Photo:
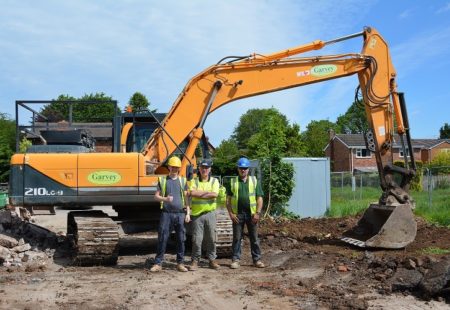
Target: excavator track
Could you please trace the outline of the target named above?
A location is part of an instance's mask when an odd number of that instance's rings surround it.
[[[232,253],[232,245],[233,235],[232,222],[229,217],[227,213],[223,210],[217,208],[216,217],[216,253],[218,257],[231,257]]]
[[[73,264],[84,266],[101,265],[113,265],[117,263],[119,248],[118,244],[119,240],[119,232],[117,224],[105,213],[101,211],[75,211],[68,214],[67,236],[71,242]]]

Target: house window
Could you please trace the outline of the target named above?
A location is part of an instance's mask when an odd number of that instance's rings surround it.
[[[439,151],[442,153],[450,153],[450,148],[444,148]]]
[[[404,157],[404,154],[403,149],[400,149],[399,151],[399,155],[400,157]],[[410,153],[408,148],[406,148],[407,157],[410,157]]]
[[[356,158],[371,158],[371,154],[370,150],[366,149],[356,149]]]

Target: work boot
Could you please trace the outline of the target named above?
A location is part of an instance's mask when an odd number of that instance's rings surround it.
[[[214,260],[210,260],[209,263],[209,267],[212,269],[216,269],[214,270],[220,269],[220,265]]]
[[[231,269],[238,269],[240,266],[239,261],[235,260],[237,261],[233,261],[230,266]]]
[[[189,268],[190,271],[194,271],[198,270],[198,262],[197,260],[193,260],[190,265]]]
[[[259,260],[255,262],[254,261],[254,266],[258,268],[263,268],[265,267],[264,263]]]
[[[189,270],[183,265],[185,264],[179,263],[181,264],[177,264],[177,270],[181,272],[186,272]]]
[[[162,270],[162,266],[159,264],[155,264],[151,267],[150,272],[158,272]]]

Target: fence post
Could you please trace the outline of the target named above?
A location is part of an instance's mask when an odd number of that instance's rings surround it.
[[[432,182],[432,178],[431,169],[427,168],[426,169],[428,182],[427,187],[428,185],[428,200],[429,208],[433,207],[432,206],[432,188],[433,190]]]

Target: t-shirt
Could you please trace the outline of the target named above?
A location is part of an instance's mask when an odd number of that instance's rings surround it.
[[[172,202],[163,202],[163,211],[170,212],[182,212],[184,207],[180,187],[181,187],[179,178],[173,179],[167,176],[166,181],[166,188],[164,198],[170,195],[174,198]],[[158,189],[162,196],[162,190],[158,181]],[[187,191],[187,185],[186,183],[183,191]]]
[[[246,213],[251,214],[250,208],[249,193],[249,181],[250,176],[247,177],[247,182],[244,183],[242,179],[238,177],[238,214]],[[257,181],[256,190],[256,197],[263,197],[264,195],[263,190],[262,192],[261,182]],[[231,182],[226,185],[227,192],[227,196],[233,196],[233,194],[231,190]]]

